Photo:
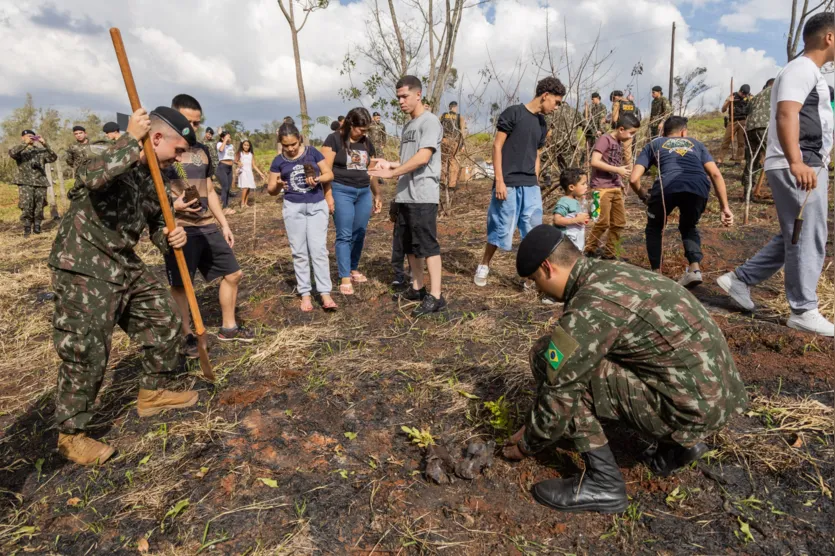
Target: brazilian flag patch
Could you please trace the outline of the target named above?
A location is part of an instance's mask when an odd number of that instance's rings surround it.
[[[558,369],[565,356],[560,349],[556,346],[552,340],[549,344],[546,354],[546,358],[553,369],[556,370]]]

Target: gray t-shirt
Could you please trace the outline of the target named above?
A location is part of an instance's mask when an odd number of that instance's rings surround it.
[[[395,200],[396,203],[420,203],[439,204],[439,182],[441,166],[441,159],[440,146],[443,135],[443,129],[437,116],[427,110],[418,117],[409,121],[404,127],[402,134],[400,153],[400,162],[404,163],[414,156],[420,149],[430,148],[433,152],[428,164],[408,174],[401,176],[398,181]]]

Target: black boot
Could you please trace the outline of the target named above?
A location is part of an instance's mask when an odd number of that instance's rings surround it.
[[[675,471],[699,459],[708,451],[708,447],[703,443],[699,443],[690,448],[686,448],[677,444],[667,443],[659,443],[657,447],[652,447],[645,451],[641,459],[651,470],[654,474],[664,477],[671,475]]]
[[[24,228],[23,237],[26,238],[30,237],[31,233],[31,228],[28,226],[24,226]]]
[[[586,467],[584,475],[563,479],[553,479],[537,483],[532,490],[533,497],[540,503],[560,511],[594,511],[604,513],[619,513],[625,511],[628,506],[625,483],[610,447],[606,446],[582,454]]]
[[[33,226],[33,232],[34,234],[38,234],[42,233],[41,227],[41,223],[39,222],[35,222]]]

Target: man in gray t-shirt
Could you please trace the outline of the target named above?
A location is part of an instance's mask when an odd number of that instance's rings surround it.
[[[422,149],[431,149],[432,153],[429,159],[429,163],[399,177],[397,186],[395,202],[400,203],[439,203],[439,182],[441,167],[441,158],[440,145],[443,135],[443,129],[437,116],[424,109],[421,114],[407,122],[403,130],[400,149],[400,161],[409,161]]]
[[[439,199],[439,183],[441,164],[440,146],[443,133],[439,118],[426,109],[422,101],[422,85],[419,79],[413,76],[405,76],[396,83],[396,92],[401,110],[412,118],[404,127],[402,135],[399,162],[392,162],[381,159],[371,159],[377,165],[369,171],[369,175],[385,179],[397,178],[395,240],[401,239],[403,250],[408,258],[412,276],[412,286],[401,294],[402,299],[421,302],[411,315],[416,317],[440,311],[446,307],[446,302],[441,293],[441,280],[442,270],[436,223]],[[430,291],[426,291],[423,272],[424,258],[429,272]]]

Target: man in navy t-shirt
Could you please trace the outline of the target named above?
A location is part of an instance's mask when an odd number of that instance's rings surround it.
[[[630,179],[630,186],[647,205],[646,245],[651,268],[657,272],[661,267],[662,237],[667,218],[674,208],[679,207],[679,228],[689,266],[678,283],[686,287],[695,287],[702,282],[700,267],[702,257],[700,236],[697,226],[706,206],[712,181],[720,203],[722,223],[729,227],[733,222],[733,215],[729,207],[724,179],[706,147],[700,142],[687,136],[687,118],[672,115],[664,124],[664,136],[655,139],[646,145],[636,160]],[[642,191],[639,180],[652,165],[658,167],[658,176],[648,194]]]

